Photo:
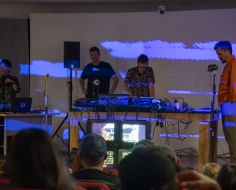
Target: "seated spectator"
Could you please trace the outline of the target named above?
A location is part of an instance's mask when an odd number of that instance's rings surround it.
[[[138,149],[136,148],[144,147],[151,148],[156,147],[155,143],[148,139],[145,139],[141,140],[135,143],[132,149],[133,150]]]
[[[178,172],[182,170],[182,168],[180,166],[180,160],[176,155],[175,151],[169,146],[168,145],[164,145],[157,147],[154,142],[151,142],[153,141],[146,139],[142,139],[144,140],[141,140],[136,143],[135,144],[133,148],[131,149],[134,150],[141,147],[146,148],[156,148],[168,157],[174,165],[176,170],[176,172]]]
[[[175,152],[170,146],[166,145],[162,145],[162,146],[157,147],[160,148],[166,155],[171,157],[172,158],[173,158],[176,163],[176,164],[180,165],[181,161],[180,160],[177,156]]]
[[[221,168],[218,164],[214,163],[208,163],[204,165],[202,169],[202,173],[207,176],[215,180],[219,171]]]
[[[67,173],[60,157],[56,149],[53,141],[51,136],[43,130],[35,129],[27,129],[19,132],[13,137],[10,143],[9,150],[3,169],[7,179],[9,179],[12,187],[17,188],[45,189],[68,190],[74,190],[75,188],[74,184]]]
[[[122,159],[119,165],[119,176],[121,180],[121,186],[122,190],[145,190],[145,189],[149,190],[153,189],[158,190],[171,190],[175,189],[175,175],[176,173],[173,165],[168,158],[155,148],[149,148],[144,147],[140,148],[136,148],[133,152]]]
[[[222,190],[235,190],[236,188],[236,165],[234,164],[225,164],[225,166],[224,164],[218,173],[216,180],[219,184]]]
[[[83,170],[78,171],[71,174],[76,180],[81,181],[95,181],[100,182],[106,184],[112,189],[118,189],[120,186],[120,182],[118,177],[114,175],[103,172],[104,159],[105,161],[107,157],[107,149],[106,142],[104,138],[96,134],[92,133],[90,133],[82,140],[79,154],[80,158],[83,162]]]

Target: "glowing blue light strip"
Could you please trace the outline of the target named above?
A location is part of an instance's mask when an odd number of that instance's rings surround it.
[[[146,54],[150,58],[168,59],[175,60],[201,60],[199,61],[208,60],[219,60],[214,49],[214,45],[219,41],[205,42],[196,42],[192,44],[192,47],[188,48],[184,43],[180,42],[167,42],[159,40],[151,40],[153,41],[141,42],[143,41],[134,42],[130,42],[108,41],[104,41],[99,44],[110,52],[110,55],[117,58],[130,59],[136,59],[141,54]],[[233,51],[236,51],[236,44],[232,44]]]
[[[189,94],[204,95],[213,95],[213,93],[211,92],[199,92],[191,91],[177,90],[169,90],[168,93],[171,94]],[[216,93],[216,97],[218,94],[219,93]]]
[[[160,137],[173,138],[180,138],[178,137],[183,138],[188,138],[186,137],[191,138],[199,138],[199,135],[195,134],[165,134],[161,133],[160,136]],[[218,139],[225,139],[225,136],[218,136]]]

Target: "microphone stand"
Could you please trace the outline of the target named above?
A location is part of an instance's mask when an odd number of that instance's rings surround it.
[[[47,84],[49,75],[47,72],[45,80],[45,91],[44,98],[45,112],[45,129],[48,133],[48,106],[47,101],[48,97],[47,99],[47,94],[48,90],[47,89]]]
[[[215,69],[212,71],[214,72],[213,75],[213,98],[211,104],[211,114],[210,131],[210,154],[209,156],[210,162],[215,162],[216,164],[217,160],[217,154],[216,145],[218,133],[216,123],[215,125],[214,114],[214,109],[215,97],[216,91],[215,78],[216,74],[215,73]]]

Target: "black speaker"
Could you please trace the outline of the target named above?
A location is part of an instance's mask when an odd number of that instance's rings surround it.
[[[69,42],[65,41],[64,44],[64,68],[80,68],[80,42]]]

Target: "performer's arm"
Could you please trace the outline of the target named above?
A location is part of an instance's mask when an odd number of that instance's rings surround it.
[[[119,80],[116,74],[111,77],[113,80],[112,88],[111,89],[109,93],[109,94],[113,94],[117,87],[119,82]]]
[[[130,91],[128,83],[124,83],[124,88],[128,95],[132,96],[132,92]]]
[[[8,84],[10,83],[11,84],[13,89],[15,93],[19,93],[21,90],[21,88],[20,88],[18,79],[15,77],[13,80],[9,78],[8,77],[5,81],[5,83],[9,83]]]
[[[155,87],[153,83],[150,83],[149,86],[150,97],[155,97]]]
[[[154,87],[155,81],[155,77],[153,69],[151,68],[149,75],[150,76],[149,81],[149,89],[150,97],[155,97],[155,85]]]
[[[229,74],[231,69],[231,65],[227,64],[229,65],[226,65],[221,76],[220,85],[219,83],[218,99],[218,105],[220,108],[222,104],[229,99],[229,80],[230,74]]]
[[[84,84],[84,78],[83,80],[81,76],[79,79],[79,81],[82,93],[84,93],[86,96],[87,92],[87,89],[85,89]]]

